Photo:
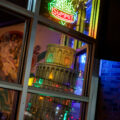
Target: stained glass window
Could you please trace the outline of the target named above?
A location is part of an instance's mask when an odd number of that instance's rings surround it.
[[[39,119],[46,120],[51,120],[49,119],[54,120],[81,120],[84,115],[83,116],[82,110],[82,108],[81,110],[83,104],[85,105],[85,103],[81,103],[73,100],[71,100],[59,98],[47,96],[46,97],[34,94],[28,94],[27,97],[26,106],[24,114],[24,120],[35,120]]]

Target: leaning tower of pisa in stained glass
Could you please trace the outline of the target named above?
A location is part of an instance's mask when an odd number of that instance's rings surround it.
[[[57,90],[63,90],[69,92],[73,92],[75,83],[75,78],[76,80],[77,74],[75,70],[74,71],[74,66],[75,50],[69,47],[59,45],[55,44],[51,44],[47,46],[47,50],[45,58],[45,62],[43,63],[39,63],[37,67],[36,74],[36,82],[34,84],[35,87],[41,87],[41,88],[45,87],[51,89],[51,88]]]

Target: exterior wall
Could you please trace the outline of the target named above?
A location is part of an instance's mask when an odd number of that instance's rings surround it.
[[[101,60],[100,77],[99,86],[97,102],[96,117],[96,119],[94,120],[120,120],[120,62],[116,62],[104,60]]]

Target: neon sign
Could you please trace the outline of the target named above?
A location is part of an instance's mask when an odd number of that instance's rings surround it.
[[[48,4],[48,8],[50,12],[50,13],[52,16],[53,17],[61,21],[61,22],[70,23],[74,23],[77,19],[77,13],[76,13],[72,4],[72,1],[68,0],[51,0],[53,1]]]
[[[65,21],[71,23],[75,22],[74,21],[74,15],[71,15],[63,12],[55,8],[52,8],[52,15],[59,19],[60,20]]]

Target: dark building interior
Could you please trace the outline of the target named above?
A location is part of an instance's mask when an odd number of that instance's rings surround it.
[[[120,118],[119,116],[120,112],[120,101],[119,97],[120,93],[120,56],[119,52],[120,44],[120,40],[119,36],[120,32],[119,27],[120,29],[120,15],[119,13],[120,9],[119,4],[120,6],[120,1],[118,0],[102,0],[101,3],[100,16],[99,20],[98,39],[97,37],[98,40],[96,52],[96,57],[101,59],[105,59],[101,62],[100,76],[99,74],[100,79],[99,81],[99,85],[96,109],[96,120],[111,120],[109,119],[115,120],[119,120]]]
[[[120,9],[119,4],[120,6],[120,1],[118,0],[104,0],[106,1],[101,0],[100,16],[99,21],[98,38],[97,48],[96,52],[96,56],[101,59],[111,60],[120,61],[119,49],[120,45],[119,35],[120,29],[119,31],[120,26],[120,22],[119,24],[120,19],[120,15],[119,13]]]

